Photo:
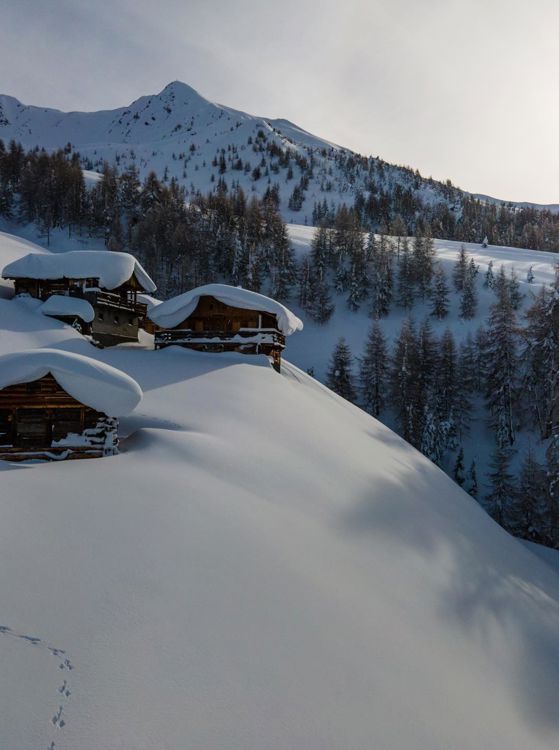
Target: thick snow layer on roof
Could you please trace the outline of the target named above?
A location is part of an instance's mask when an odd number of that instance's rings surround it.
[[[149,310],[163,303],[162,301],[148,294],[143,294],[141,293],[137,295],[138,302],[145,304]]]
[[[52,295],[39,308],[42,314],[52,316],[76,316],[80,318],[85,322],[92,322],[95,316],[94,310],[90,303],[86,300],[75,297],[60,295]]]
[[[126,282],[134,275],[145,292],[153,292],[157,289],[154,283],[138,261],[128,253],[104,251],[69,251],[71,252],[46,254],[31,253],[5,266],[1,276],[7,279],[23,278],[42,279],[83,279],[92,278],[99,279],[100,287],[110,290],[118,287]]]
[[[0,357],[0,389],[19,383],[32,382],[50,373],[67,393],[80,402],[96,410],[112,416],[122,416],[131,412],[142,399],[142,391],[137,382],[121,371],[111,366],[83,355],[45,348],[5,354]]]
[[[241,288],[222,284],[208,284],[189,291],[162,303],[148,313],[151,320],[158,325],[165,328],[172,328],[178,325],[193,312],[201,296],[210,296],[227,305],[238,308],[256,310],[271,313],[277,317],[278,327],[283,334],[288,335],[303,329],[303,322],[283,305],[276,301],[258,293]]]

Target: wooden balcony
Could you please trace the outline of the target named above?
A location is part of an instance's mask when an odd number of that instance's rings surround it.
[[[119,310],[123,312],[130,313],[143,319],[147,313],[147,304],[136,302],[132,293],[127,294],[126,296],[105,291],[85,291],[82,295],[72,294],[69,296],[79,296],[85,299],[94,306],[106,307]]]
[[[173,345],[181,345],[198,349],[219,351],[232,350],[246,350],[267,352],[271,350],[282,350],[285,346],[285,337],[278,329],[264,328],[241,328],[236,331],[194,331],[190,329],[179,329],[161,330],[155,332],[155,349]]]

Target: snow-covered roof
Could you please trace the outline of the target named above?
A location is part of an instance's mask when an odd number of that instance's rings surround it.
[[[137,295],[138,302],[145,304],[149,310],[161,304],[162,302],[161,300],[157,299],[150,295],[143,293]]]
[[[166,328],[176,327],[194,311],[201,297],[210,296],[227,305],[238,308],[267,312],[276,316],[279,330],[284,334],[289,335],[304,328],[302,321],[283,305],[276,301],[261,294],[241,288],[222,284],[209,284],[204,286],[198,287],[164,302],[148,312],[148,317],[159,326]]]
[[[40,312],[48,316],[75,316],[80,318],[85,322],[89,322],[93,321],[95,314],[93,307],[87,300],[75,297],[60,295],[51,295],[39,308]]]
[[[110,290],[117,288],[129,280],[134,275],[144,292],[155,292],[156,286],[139,262],[130,254],[121,252],[101,251],[70,251],[59,253],[31,253],[5,266],[2,273],[3,278],[10,279],[22,278],[43,279],[99,279],[100,287]]]
[[[32,382],[50,373],[67,393],[80,402],[96,410],[111,416],[122,416],[131,412],[142,399],[142,391],[137,382],[120,370],[94,359],[78,354],[46,348],[5,354],[0,357],[0,389],[20,383]]]

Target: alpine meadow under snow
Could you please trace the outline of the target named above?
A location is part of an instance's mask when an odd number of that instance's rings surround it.
[[[438,468],[384,426],[286,361],[278,375],[264,357],[194,352],[175,348],[154,352],[147,333],[139,344],[98,350],[68,325],[42,315],[34,299],[9,297],[9,286],[0,300],[0,354],[45,348],[94,358],[103,374],[121,369],[140,385],[144,399],[131,415],[121,419],[121,453],[97,460],[28,465],[0,463],[0,585],[3,613],[0,628],[0,704],[9,721],[0,721],[0,745],[7,748],[116,749],[259,748],[455,750],[553,750],[559,734],[556,694],[559,686],[559,582],[555,557],[511,537]],[[345,308],[321,331],[309,324],[290,339],[287,354],[296,364],[321,366],[328,326],[344,328]],[[30,253],[29,243],[3,233],[0,237],[0,263]],[[525,251],[514,263],[533,263],[538,282],[551,280],[552,259]],[[440,243],[438,254],[451,260],[457,249]],[[487,248],[478,254],[498,258],[500,248]],[[296,230],[299,244],[308,242],[302,230]]]

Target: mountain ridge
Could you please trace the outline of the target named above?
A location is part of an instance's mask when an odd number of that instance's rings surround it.
[[[156,94],[141,96],[126,106],[108,110],[63,112],[56,109],[24,104],[12,96],[0,95],[0,139],[6,142],[16,140],[27,148],[43,147],[49,150],[67,148],[70,153],[78,153],[85,169],[102,171],[104,162],[115,163],[121,172],[134,165],[143,179],[151,170],[166,181],[173,178],[191,193],[214,191],[220,183],[230,189],[238,185],[247,193],[262,197],[268,189],[276,188],[284,218],[291,223],[316,224],[316,206],[334,213],[342,204],[353,205],[360,200],[382,200],[383,195],[399,205],[407,223],[425,206],[435,215],[439,206],[459,217],[465,199],[470,196],[491,204],[559,211],[559,206],[510,202],[460,190],[448,180],[444,182],[421,176],[417,169],[385,162],[380,157],[366,156],[317,136],[285,118],[270,118],[254,115],[208,100],[187,83],[172,81]]]

